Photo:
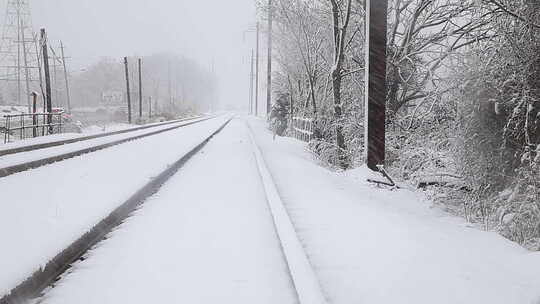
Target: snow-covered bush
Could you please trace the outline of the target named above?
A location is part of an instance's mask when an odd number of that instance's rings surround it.
[[[504,195],[500,195],[496,203],[499,206],[497,214],[499,221],[499,228],[503,235],[528,247],[536,250],[540,250],[540,144],[536,149],[528,151],[522,158],[522,166],[517,171],[513,182]]]
[[[449,0],[422,1],[423,5],[415,5],[415,1],[391,0],[389,4],[389,15],[387,59],[387,170],[398,179],[419,185],[431,192],[438,203],[473,222],[482,223],[488,229],[498,229],[507,237],[533,249],[540,236],[538,146],[540,142],[540,2],[529,0],[501,0],[497,1]],[[364,90],[365,18],[361,1],[333,1],[283,0],[275,9],[275,59],[278,64],[274,79],[274,90],[290,92],[295,116],[311,118],[315,121],[315,133],[309,148],[324,165],[334,168],[348,168],[361,164],[364,147]],[[347,44],[341,53],[334,45],[344,37],[334,36],[347,12],[349,2],[352,7],[351,22],[344,26]],[[341,6],[341,12],[333,12]]]
[[[453,142],[452,154],[459,172],[471,191],[462,193],[464,215],[472,221],[482,222],[488,228],[497,228],[508,238],[531,248],[539,249],[540,229],[540,173],[538,169],[538,147],[540,140],[540,30],[530,24],[540,22],[540,4],[529,2],[509,2],[505,4],[525,19],[523,20],[507,14],[501,14],[491,20],[493,30],[500,33],[487,43],[479,43],[467,55],[456,74],[456,82],[460,83],[458,119],[455,130],[458,135]]]
[[[273,104],[270,116],[270,128],[274,131],[276,135],[281,136],[285,135],[288,125],[289,116],[290,110],[290,95],[286,93],[279,93],[277,98],[274,104]]]

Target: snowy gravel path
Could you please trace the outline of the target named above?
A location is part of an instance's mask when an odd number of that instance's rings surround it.
[[[286,206],[301,241],[320,281],[329,303],[336,304],[366,303],[375,304],[413,303],[418,304],[477,304],[481,303],[498,304],[540,304],[540,253],[527,251],[493,232],[483,232],[437,209],[420,194],[405,190],[391,191],[366,183],[367,170],[360,169],[345,173],[334,173],[319,166],[307,150],[305,144],[290,138],[278,138],[274,141],[264,121],[250,118],[249,123],[275,182],[282,200]]]
[[[226,121],[228,117],[220,117],[214,119],[106,149],[0,179],[0,196],[5,198],[0,203],[0,237],[2,249],[0,253],[0,297],[13,288],[91,228],[155,176],[160,173],[211,134]]]
[[[78,262],[66,276],[44,296],[43,304],[80,303],[191,303],[280,304],[297,303],[297,299],[267,205],[264,191],[245,124],[237,119],[232,122],[190,161],[152,198],[105,241],[92,250],[84,261]]]

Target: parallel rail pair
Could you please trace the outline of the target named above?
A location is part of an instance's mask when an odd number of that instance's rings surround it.
[[[118,131],[96,134],[97,135],[84,136],[71,139],[54,141],[45,143],[24,146],[13,148],[4,149],[0,149],[0,156],[2,156],[24,152],[26,152],[53,147],[84,141],[105,137],[138,131],[151,128],[168,125],[185,121],[198,119],[203,117],[200,116],[188,118],[175,120],[160,123],[150,124],[142,126]]]
[[[106,217],[98,223],[90,230],[48,262],[45,266],[35,271],[33,275],[29,277],[23,282],[11,290],[10,293],[0,298],[0,304],[18,304],[27,303],[33,299],[37,298],[46,288],[54,283],[60,275],[70,268],[72,264],[81,258],[85,253],[102,240],[113,230],[117,227],[151,196],[158,192],[163,185],[173,176],[216,135],[221,132],[232,119],[228,120],[209,136],[203,139],[202,142],[174,163],[134,194]],[[188,124],[193,124],[199,122],[210,119],[209,118],[190,123]],[[180,128],[177,126],[168,129]]]
[[[89,147],[45,158],[19,164],[8,167],[0,168],[0,178],[40,167],[57,162],[72,158],[89,153],[94,152],[132,141],[151,136],[170,131],[194,124],[211,119],[211,117],[201,119],[162,129],[140,135],[121,139],[107,143]],[[61,145],[63,141],[64,144],[74,142],[69,140],[56,142],[55,146]],[[92,139],[94,138],[80,139],[74,141],[75,142]],[[93,138],[109,136],[113,133],[108,134],[110,135],[101,135]],[[181,121],[168,123],[166,124],[171,124],[180,123]],[[150,127],[140,127],[146,129]],[[121,131],[119,132],[126,133],[125,131]],[[151,127],[156,127],[155,125]],[[159,126],[165,125],[163,124]]]

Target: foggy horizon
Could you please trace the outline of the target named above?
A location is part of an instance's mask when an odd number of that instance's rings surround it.
[[[170,53],[186,57],[195,61],[210,71],[214,60],[215,70],[219,83],[219,103],[224,105],[233,104],[242,108],[247,101],[249,64],[246,59],[252,47],[250,35],[243,42],[243,32],[255,23],[256,13],[254,0],[221,1],[217,0],[201,1],[182,0],[178,1],[160,0],[150,2],[142,0],[129,1],[85,0],[80,1],[66,0],[55,1],[53,6],[49,1],[30,1],[34,32],[43,27],[47,29],[49,40],[53,47],[58,47],[60,39],[64,44],[70,72],[75,73],[97,62],[104,57],[112,58],[120,62],[124,56],[148,56],[161,53]],[[7,0],[0,0],[0,22],[4,21],[5,8]]]

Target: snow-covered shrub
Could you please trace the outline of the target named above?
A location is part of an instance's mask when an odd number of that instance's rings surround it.
[[[540,143],[540,31],[530,26],[528,22],[503,14],[492,20],[493,28],[501,34],[488,43],[482,43],[471,49],[456,75],[456,82],[461,83],[459,114],[456,131],[458,135],[453,142],[453,157],[459,172],[463,177],[470,191],[462,194],[464,215],[470,220],[484,223],[487,228],[497,228],[504,235],[510,239],[531,248],[539,249],[540,229],[540,173],[538,169],[538,152],[537,147]],[[540,21],[539,4],[514,2],[508,2],[512,10],[536,22]]]
[[[337,169],[341,167],[339,163],[337,152],[339,148],[336,141],[336,134],[335,130],[338,124],[342,125],[344,136],[346,149],[341,155],[346,159],[350,166],[357,167],[363,162],[364,140],[364,120],[361,104],[352,102],[344,105],[346,110],[341,120],[335,120],[329,109],[322,108],[321,111],[325,111],[327,115],[317,115],[314,119],[314,135],[308,146],[309,149],[322,164],[329,167]]]
[[[536,149],[532,149],[525,154],[522,159],[522,166],[516,170],[516,176],[512,184],[508,189],[509,195],[501,196],[500,206],[498,211],[499,223],[499,228],[503,235],[528,247],[536,250],[540,250],[540,144]]]
[[[279,93],[275,103],[273,104],[270,116],[270,128],[279,136],[283,136],[287,130],[290,110],[290,95],[287,93]]]
[[[411,5],[410,1],[391,0],[389,4],[387,63],[387,170],[398,179],[424,186],[442,206],[474,222],[483,223],[486,229],[498,229],[508,238],[532,248],[539,238],[538,155],[537,147],[540,141],[540,2],[529,0],[470,1],[452,0],[428,1],[423,5]],[[295,116],[315,119],[316,131],[309,148],[322,164],[334,168],[346,168],[361,165],[364,147],[364,79],[362,74],[365,67],[364,11],[358,6],[362,1],[353,1],[353,18],[348,33],[352,36],[344,51],[342,74],[335,76],[334,28],[328,2],[286,0],[275,12],[275,58],[279,65],[273,83],[275,91],[288,91],[293,98]],[[333,86],[333,81],[339,78],[340,86]]]
[[[314,132],[312,140],[308,143],[308,148],[320,162],[322,165],[327,166],[333,168],[337,168],[337,155],[336,151],[337,147],[335,140],[336,140],[334,131],[335,125],[330,117],[317,117],[314,121]]]

